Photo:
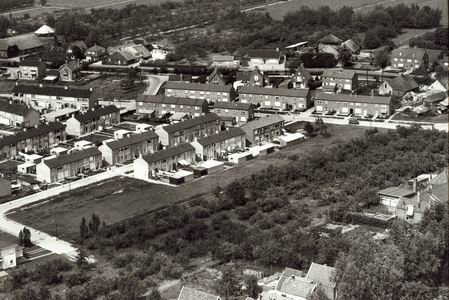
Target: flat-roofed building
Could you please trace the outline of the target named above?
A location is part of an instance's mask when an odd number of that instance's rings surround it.
[[[213,106],[213,112],[219,116],[224,120],[227,118],[233,119],[231,121],[232,124],[241,125],[245,124],[245,123],[254,119],[254,107],[252,103],[232,102],[228,102],[216,101]]]
[[[145,155],[152,153],[156,151],[158,147],[158,135],[152,131],[148,131],[137,134],[133,134],[126,136],[116,140],[112,140],[104,141],[102,145],[99,148],[105,161],[110,165],[119,164],[132,160],[138,157],[140,154]]]
[[[54,109],[70,108],[77,109],[88,109],[94,107],[96,102],[94,98],[92,89],[88,89],[71,86],[55,86],[39,84],[40,85],[26,85],[17,83],[12,92],[12,97],[14,101],[25,103],[30,106],[39,111]]]
[[[93,133],[107,127],[120,123],[120,110],[114,105],[96,108],[74,115],[66,121],[67,127],[67,134],[74,136],[81,136]]]
[[[365,116],[369,115],[377,117],[388,117],[394,112],[393,104],[391,96],[372,96],[360,95],[338,94],[332,94],[320,93],[315,96],[315,105],[317,113],[321,113],[334,112],[339,115],[346,115],[355,114],[361,116]]]
[[[235,91],[232,85],[203,84],[182,82],[168,81],[165,87],[165,96],[170,97],[186,98],[197,99],[203,99],[209,102],[224,101],[233,101],[235,98]]]
[[[176,113],[184,113],[189,115],[195,117],[208,113],[208,104],[206,100],[202,99],[179,98],[177,97],[167,97],[162,95],[152,96],[148,96],[142,95],[137,98],[136,113],[140,114],[144,114],[151,115],[155,113],[158,115],[163,115],[167,113],[175,114]]]
[[[237,150],[241,150],[245,148],[246,144],[245,132],[239,128],[231,128],[209,136],[194,140],[191,144],[195,148],[197,156],[202,160],[212,160],[221,157],[225,154],[229,152]]]
[[[25,129],[13,135],[5,136],[0,139],[0,159],[11,158],[18,156],[20,152],[39,151],[47,149],[66,140],[66,134],[65,127],[62,123],[54,122],[53,123],[43,124],[33,127]]]
[[[50,183],[57,182],[83,173],[95,171],[102,167],[102,156],[100,151],[96,147],[91,147],[83,150],[77,150],[67,154],[63,154],[53,158],[43,159],[36,167],[36,178],[40,181]]]
[[[309,89],[287,89],[277,88],[249,87],[245,86],[240,88],[240,102],[245,103],[251,103],[266,108],[272,108],[282,110],[305,110],[311,107],[311,94]]]
[[[171,146],[192,142],[196,138],[201,138],[207,135],[211,135],[217,133],[221,130],[221,118],[217,114],[213,113],[208,113],[206,115],[190,119],[173,124],[161,127],[155,130],[156,133],[159,137],[160,142],[165,146]]]
[[[285,71],[286,57],[277,49],[255,49],[249,51],[248,54],[250,60],[248,61],[249,68],[253,69],[257,68],[261,71]]]
[[[15,103],[7,99],[0,99],[0,124],[16,127],[32,127],[39,124],[40,114],[35,110],[23,104]]]
[[[285,121],[280,115],[275,114],[255,120],[251,121],[240,127],[245,133],[247,141],[251,144],[258,144],[264,142],[272,142],[276,138],[282,134],[282,129],[284,125]]]
[[[154,177],[161,171],[174,171],[178,170],[180,164],[186,165],[193,164],[196,162],[195,148],[189,143],[185,143],[180,145],[163,150],[137,158],[134,162],[134,177],[140,179],[146,179]]]
[[[336,90],[344,90],[351,91],[357,88],[358,82],[358,78],[357,73],[353,70],[340,69],[338,70],[331,69],[329,70],[324,70],[322,77],[322,88],[324,91],[333,92]]]

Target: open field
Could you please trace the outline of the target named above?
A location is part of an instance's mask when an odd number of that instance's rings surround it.
[[[116,8],[125,6],[129,4],[158,4],[169,1],[165,0],[79,0],[75,1],[71,0],[48,0],[48,6],[54,6],[72,8],[107,8],[111,7]],[[170,2],[181,2],[184,0],[170,0]]]
[[[316,137],[304,143],[291,146],[265,157],[251,161],[235,167],[177,187],[153,184],[129,178],[117,178],[66,194],[60,196],[51,202],[45,201],[40,205],[34,205],[30,208],[20,210],[9,215],[13,219],[39,230],[53,234],[57,231],[59,236],[65,239],[71,239],[77,234],[80,221],[83,216],[88,217],[94,213],[99,214],[101,219],[109,224],[168,205],[192,198],[199,194],[207,194],[218,184],[223,187],[236,179],[248,176],[272,165],[280,165],[289,163],[287,156],[295,154],[301,156],[307,155],[316,150],[331,146],[364,134],[365,128],[333,125],[330,128],[331,138]]]
[[[423,35],[427,32],[433,31],[435,29],[403,29],[401,34],[400,34],[395,38],[392,39],[395,44],[395,45],[400,46],[408,45],[411,38],[415,38]]]

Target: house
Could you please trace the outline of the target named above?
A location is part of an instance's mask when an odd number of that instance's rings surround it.
[[[92,89],[88,89],[71,86],[61,86],[38,84],[40,85],[28,85],[16,83],[12,92],[12,97],[14,101],[26,104],[41,112],[50,110],[68,108],[78,109],[78,110],[91,108],[95,106],[96,101],[94,98]]]
[[[393,50],[390,56],[390,63],[393,68],[402,69],[417,69],[422,68],[425,70],[427,70],[430,64],[429,61],[429,56],[426,49],[418,48],[399,48]]]
[[[129,52],[125,51],[121,50],[123,51],[118,51],[114,52],[108,56],[104,64],[117,65],[130,65],[138,62],[138,58],[136,56]]]
[[[135,56],[138,60],[143,59],[145,60],[150,58],[151,57],[151,53],[144,45],[138,44],[139,45],[134,45],[128,46],[123,49],[123,51],[128,52]]]
[[[267,108],[272,108],[282,110],[307,110],[311,105],[311,95],[309,89],[287,89],[277,88],[249,87],[241,87],[239,94],[240,103],[251,103],[254,105]]]
[[[443,78],[445,79],[440,79],[435,81],[429,86],[429,90],[439,92],[447,92],[448,90],[448,78]]]
[[[78,59],[81,57],[77,57],[76,48],[79,50],[81,55],[83,55],[87,49],[87,47],[84,41],[80,40],[76,41],[74,41],[69,44],[66,50],[66,58],[72,60]]]
[[[314,281],[322,289],[329,300],[334,300],[337,298],[336,279],[335,281],[336,272],[335,268],[328,266],[312,262],[307,273],[306,278]]]
[[[280,115],[275,114],[265,117],[251,121],[240,127],[245,133],[247,141],[251,144],[259,144],[263,142],[272,142],[276,138],[282,134],[282,129],[284,125],[285,121]]]
[[[0,177],[0,198],[4,197],[9,196],[12,194],[11,182],[8,180],[2,177]]]
[[[319,44],[318,47],[318,51],[321,53],[326,53],[331,54],[333,55],[335,59],[337,59],[339,55],[339,47],[337,46],[325,44]]]
[[[190,119],[173,124],[161,127],[155,130],[156,133],[159,137],[160,143],[165,146],[171,146],[192,142],[196,138],[201,138],[207,135],[211,135],[220,131],[221,131],[221,120],[219,116],[214,113],[208,113],[208,114],[198,117]]]
[[[55,29],[45,24],[39,28],[39,29],[34,32],[35,35],[41,38],[55,37]]]
[[[233,101],[235,98],[235,91],[231,85],[200,84],[196,83],[176,82],[170,82],[170,81],[166,83],[165,90],[165,96],[170,97],[186,98],[197,99],[204,99],[209,102],[222,101]]]
[[[163,47],[158,45],[152,44],[153,49],[151,51],[151,58],[153,61],[160,60],[166,60],[167,56],[168,55],[172,52],[171,51]]]
[[[286,66],[286,57],[277,49],[256,49],[254,50],[250,50],[248,54],[249,58],[248,66],[251,70],[257,68],[261,71],[285,71]]]
[[[0,39],[0,58],[9,58],[34,53],[40,52],[44,50],[44,44],[38,37],[38,36],[33,33],[28,33]]]
[[[51,123],[41,124],[35,127],[25,129],[16,133],[16,134],[4,137],[0,139],[0,159],[13,158],[19,155],[20,152],[37,151],[45,150],[66,140],[65,126],[62,123],[56,122]]]
[[[35,110],[25,105],[13,102],[6,99],[0,99],[0,124],[16,127],[31,127],[35,126],[39,124],[40,114]]]
[[[353,54],[358,54],[360,52],[361,48],[360,46],[355,43],[352,39],[349,39],[347,40],[341,44],[341,48],[342,47],[348,50]]]
[[[16,267],[19,263],[21,258],[23,258],[23,247],[17,244],[17,238],[5,232],[0,232],[0,254],[1,270],[5,270]]]
[[[213,55],[212,58],[212,66],[224,68],[238,68],[240,65],[240,61],[235,59],[236,58],[232,55]]]
[[[380,198],[380,203],[387,208],[389,212],[394,212],[398,204],[400,199],[403,197],[412,197],[416,192],[416,188],[412,189],[400,187],[389,187],[378,191],[378,194]]]
[[[135,178],[145,180],[149,178],[157,177],[159,172],[163,171],[166,172],[170,172],[178,170],[179,164],[186,165],[194,164],[196,161],[195,149],[190,143],[184,143],[177,146],[168,148],[154,153],[143,156],[141,156],[134,161],[134,174]]]
[[[358,80],[357,73],[353,70],[342,69],[336,70],[330,70],[326,69],[323,73],[322,78],[322,87],[324,91],[330,92],[334,92],[337,90],[344,90],[351,91],[357,88]]]
[[[392,79],[385,79],[379,88],[379,95],[391,95],[397,97],[402,97],[409,92],[419,90],[419,86],[415,80],[409,75],[405,75],[401,73],[400,75]]]
[[[333,34],[328,34],[319,40],[319,44],[326,45],[330,45],[339,46],[344,42]]]
[[[213,112],[220,116],[222,120],[232,119],[231,125],[232,124],[242,125],[251,120],[254,119],[254,106],[250,103],[232,102],[228,102],[216,101],[213,106]]]
[[[120,164],[131,160],[137,158],[140,154],[145,155],[152,153],[156,151],[159,143],[157,134],[152,131],[146,131],[141,133],[128,135],[116,140],[108,140],[103,142],[103,143],[99,148],[105,161],[111,165]]]
[[[59,73],[59,80],[62,81],[73,81],[79,78],[81,74],[81,67],[78,61],[71,61],[67,62],[60,67],[58,71]]]
[[[246,86],[252,86],[263,87],[267,85],[269,81],[267,77],[263,75],[257,67],[251,72],[245,71],[238,71],[236,74],[236,81],[234,84],[237,89],[237,87]]]
[[[86,60],[90,62],[95,62],[104,60],[107,56],[107,52],[106,48],[103,47],[95,44],[95,45],[87,49],[85,53]]]
[[[425,97],[424,102],[424,107],[426,107],[432,110],[433,111],[437,111],[441,105],[439,104],[447,98],[447,93],[445,92],[433,92]]]
[[[226,83],[222,76],[217,67],[215,67],[213,71],[207,78],[207,83],[209,84],[222,85],[226,85]]]
[[[46,74],[46,68],[45,63],[41,61],[29,60],[24,60],[19,62],[19,66],[18,79],[23,80],[35,80],[44,78]]]
[[[190,116],[197,117],[207,113],[209,109],[207,101],[203,99],[178,98],[176,97],[167,97],[162,95],[150,96],[141,95],[137,97],[136,106],[136,113],[141,114],[152,115],[154,114],[159,115],[163,115],[167,113],[175,114],[178,113],[182,113],[186,114]]]
[[[320,93],[315,96],[315,107],[317,113],[323,113],[334,112],[338,115],[348,115],[355,114],[361,116],[366,116],[370,115],[376,117],[388,117],[394,112],[393,103],[391,96],[371,96],[361,95],[339,94],[334,94]]]
[[[301,64],[293,75],[292,82],[294,90],[295,89],[304,89],[308,88],[309,83],[312,79],[312,76],[309,71],[308,71],[304,68],[303,64]]]
[[[177,300],[220,300],[222,299],[218,296],[210,294],[190,288],[183,286],[179,295],[178,296]]]
[[[36,166],[36,178],[42,182],[51,183],[61,181],[78,175],[78,174],[96,171],[102,167],[102,154],[96,147],[91,147],[83,150],[76,150],[69,153],[50,158],[44,159]]]
[[[67,129],[67,134],[74,136],[83,136],[98,131],[102,130],[103,128],[111,126],[120,123],[120,109],[112,105],[103,107],[93,108],[87,111],[74,115],[66,121]]]
[[[212,160],[221,157],[225,154],[237,150],[241,150],[245,149],[246,144],[245,133],[242,129],[238,128],[232,128],[201,138],[196,138],[191,144],[195,149],[196,153],[200,160]]]

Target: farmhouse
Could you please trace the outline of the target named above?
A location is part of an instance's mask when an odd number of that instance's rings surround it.
[[[32,127],[39,124],[40,114],[35,110],[25,105],[17,103],[13,103],[5,99],[0,99],[0,124],[16,127]]]
[[[341,69],[339,70],[325,70],[322,76],[323,90],[329,92],[333,92],[337,90],[344,90],[351,91],[356,88],[358,83],[356,71],[352,70]]]
[[[175,114],[178,113],[183,113],[192,116],[197,117],[204,114],[208,112],[208,105],[206,100],[200,99],[181,98],[173,97],[167,97],[162,95],[150,96],[140,95],[137,99],[136,112],[139,114],[144,114],[151,115],[155,113],[157,115],[163,115],[167,113]]]
[[[227,119],[231,119],[231,125],[235,124],[242,125],[251,120],[254,119],[254,107],[251,103],[233,102],[226,102],[218,101],[214,103],[213,112],[217,114],[223,120],[227,123]]]
[[[317,113],[323,113],[334,112],[338,115],[346,115],[355,114],[361,116],[387,117],[392,114],[394,110],[392,100],[390,96],[370,96],[360,95],[338,94],[332,94],[320,93],[315,96],[315,105]]]
[[[248,65],[250,69],[254,69],[258,68],[261,71],[285,71],[286,57],[277,49],[255,49],[248,52],[249,60]]]
[[[74,115],[66,121],[67,127],[67,134],[74,136],[81,136],[85,135],[101,130],[102,128],[114,125],[120,123],[120,110],[113,105],[104,107],[94,108],[84,112]]]
[[[18,132],[14,135],[4,137],[0,139],[0,159],[12,158],[18,156],[19,152],[40,151],[51,147],[65,141],[66,137],[65,127],[62,123],[54,122],[53,123],[43,124]]]
[[[111,165],[120,164],[134,159],[140,155],[140,154],[145,155],[152,153],[156,151],[158,146],[158,136],[152,131],[148,131],[138,134],[134,134],[115,140],[104,141],[103,144],[99,148],[105,161]]]
[[[194,164],[196,160],[195,149],[191,144],[184,143],[177,146],[168,148],[145,156],[141,156],[134,161],[134,176],[139,179],[146,179],[154,177],[161,171],[168,171],[170,172],[178,170],[179,164],[187,165]]]
[[[170,97],[186,98],[197,99],[202,99],[206,100],[210,102],[221,101],[233,101],[235,98],[235,91],[231,85],[202,84],[182,82],[172,82],[168,81],[165,87],[165,96]]]
[[[87,61],[91,62],[95,62],[100,61],[106,58],[107,56],[107,50],[103,47],[98,45],[94,45],[86,50],[85,54],[86,58]]]
[[[383,83],[379,86],[379,95],[390,95],[398,97],[402,97],[407,93],[413,91],[417,91],[419,88],[419,86],[413,78],[409,75],[400,74],[400,75],[392,79],[385,79]]]
[[[36,166],[36,177],[39,181],[44,182],[51,183],[63,180],[70,177],[74,177],[79,174],[99,170],[102,166],[102,158],[101,153],[96,147],[92,147],[82,150],[77,150],[67,154],[63,154],[56,157],[44,159]]]
[[[44,43],[33,33],[27,33],[23,34],[14,36],[2,39],[0,39],[0,58],[9,58],[37,52],[44,50]]]
[[[276,138],[282,134],[282,129],[284,125],[285,121],[280,115],[275,114],[265,117],[251,121],[240,127],[245,133],[247,141],[251,144],[258,144],[264,142],[272,142]]]
[[[123,51],[118,51],[113,53],[109,55],[106,60],[105,59],[106,64],[115,65],[128,65],[136,63],[138,60],[136,56],[129,52],[122,50]]]
[[[268,108],[273,108],[283,110],[307,110],[311,105],[311,95],[309,89],[290,89],[254,87],[242,87],[240,90],[240,101],[243,103],[251,103],[258,106]]]
[[[38,84],[40,85],[27,85],[16,83],[12,92],[12,96],[13,100],[29,105],[39,111],[54,109],[71,108],[78,109],[78,110],[91,108],[95,106],[95,102],[92,89],[85,89],[77,87],[67,86],[57,86]]]
[[[41,61],[29,60],[26,60],[19,62],[19,66],[18,79],[23,80],[35,80],[44,78],[46,74],[46,70],[45,63]]]
[[[165,146],[172,146],[190,142],[197,138],[201,138],[207,135],[211,135],[220,131],[221,129],[221,119],[217,114],[213,113],[208,113],[206,115],[190,119],[156,129],[156,133],[159,137],[160,142]]]
[[[332,267],[312,262],[307,273],[306,278],[312,280],[319,285],[321,289],[322,289],[329,300],[333,300],[337,298],[337,292],[336,287],[335,274],[336,270]]]
[[[183,286],[179,295],[178,296],[177,300],[220,300],[222,299],[218,296],[210,294],[200,291],[190,288],[185,287]]]
[[[197,156],[202,160],[212,160],[221,157],[225,154],[232,151],[244,149],[246,144],[245,133],[242,129],[238,128],[231,128],[212,135],[194,140],[191,144],[195,149]]]

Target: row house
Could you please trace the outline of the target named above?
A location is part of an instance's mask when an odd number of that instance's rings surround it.
[[[426,69],[429,67],[429,57],[426,49],[416,48],[399,48],[393,50],[390,57],[390,63],[393,68],[402,69],[417,69],[421,68]]]
[[[68,178],[74,177],[79,174],[96,171],[102,167],[102,154],[95,146],[81,150],[77,150],[70,153],[60,155],[55,157],[44,159],[38,164],[36,166],[36,177],[40,182],[52,183],[64,180]]]
[[[357,88],[358,82],[358,78],[357,73],[353,70],[339,69],[341,70],[324,70],[322,77],[322,89],[327,92],[334,92],[338,90],[344,90],[351,91]]]
[[[0,99],[0,124],[16,127],[33,127],[39,124],[40,114],[35,110],[23,104],[13,103],[12,101]]]
[[[112,140],[104,141],[102,145],[99,148],[105,161],[110,165],[121,164],[128,161],[132,160],[136,158],[141,154],[146,155],[157,151],[159,140],[158,135],[152,131],[146,131],[141,133],[129,135],[116,140]]]
[[[196,117],[207,113],[209,109],[207,101],[203,99],[177,98],[179,97],[167,97],[162,95],[150,96],[141,95],[137,98],[136,111],[139,114],[143,114],[152,115],[154,112],[158,115],[163,115],[167,113],[175,114],[176,113],[184,113]]]
[[[35,80],[44,78],[46,74],[46,67],[44,62],[40,61],[29,60],[26,60],[19,62],[19,66],[18,79],[23,80]]]
[[[178,170],[179,164],[187,165],[194,164],[196,161],[195,149],[190,143],[185,143],[177,146],[168,148],[145,156],[141,156],[134,161],[134,178],[146,180],[146,179],[156,177],[160,171],[169,171],[169,172]]]
[[[208,160],[216,159],[223,156],[226,153],[238,150],[242,150],[245,148],[246,144],[245,132],[239,128],[231,128],[212,135],[198,139],[195,139],[191,144],[195,149],[197,155],[200,159],[205,161]]]
[[[248,52],[249,60],[248,65],[250,69],[254,69],[258,68],[261,71],[285,71],[286,67],[286,57],[277,49],[255,49]]]
[[[244,125],[240,127],[245,133],[247,141],[251,144],[258,144],[264,142],[272,142],[276,138],[282,134],[282,129],[284,125],[285,121],[280,115],[275,114],[265,117],[249,122]]]
[[[254,107],[252,103],[232,102],[226,102],[216,101],[213,106],[213,112],[222,118],[221,119],[227,123],[229,122],[232,125],[236,124],[238,125],[242,125],[251,120],[254,119]]]
[[[120,123],[120,111],[117,107],[113,105],[103,107],[93,108],[87,111],[74,115],[66,121],[67,129],[67,134],[74,136],[82,136],[90,134],[95,132],[100,131],[104,128]]]
[[[203,99],[209,102],[222,101],[233,101],[235,98],[235,91],[231,85],[202,84],[195,83],[179,82],[167,82],[165,89],[165,96],[170,97],[186,98],[197,99]]]
[[[50,110],[68,108],[79,109],[77,110],[88,109],[94,107],[96,102],[94,98],[92,89],[87,89],[70,86],[53,86],[40,84],[38,85],[25,85],[16,83],[12,92],[12,97],[14,101],[24,103],[41,112],[45,110]]]
[[[315,105],[317,113],[321,113],[334,112],[339,115],[349,115],[353,114],[361,116],[365,116],[369,115],[377,117],[382,117],[387,118],[392,114],[394,110],[391,96],[372,96],[360,95],[338,94],[332,94],[320,93],[315,96]]]
[[[159,137],[160,143],[165,146],[171,146],[178,145],[184,143],[192,142],[196,138],[201,138],[207,135],[211,135],[220,131],[221,129],[221,119],[217,114],[213,113],[208,113],[206,115],[190,119],[173,124],[161,127],[155,130],[156,133]]]
[[[13,135],[5,136],[0,139],[0,159],[13,158],[19,155],[19,152],[39,151],[48,149],[53,146],[65,141],[66,141],[66,134],[65,127],[62,123],[54,122],[53,123],[43,124],[30,128],[25,129]]]
[[[260,107],[271,108],[282,110],[307,110],[311,105],[311,94],[309,89],[290,89],[254,87],[242,87],[240,90],[240,102],[245,103],[251,103],[255,105],[259,105]]]

